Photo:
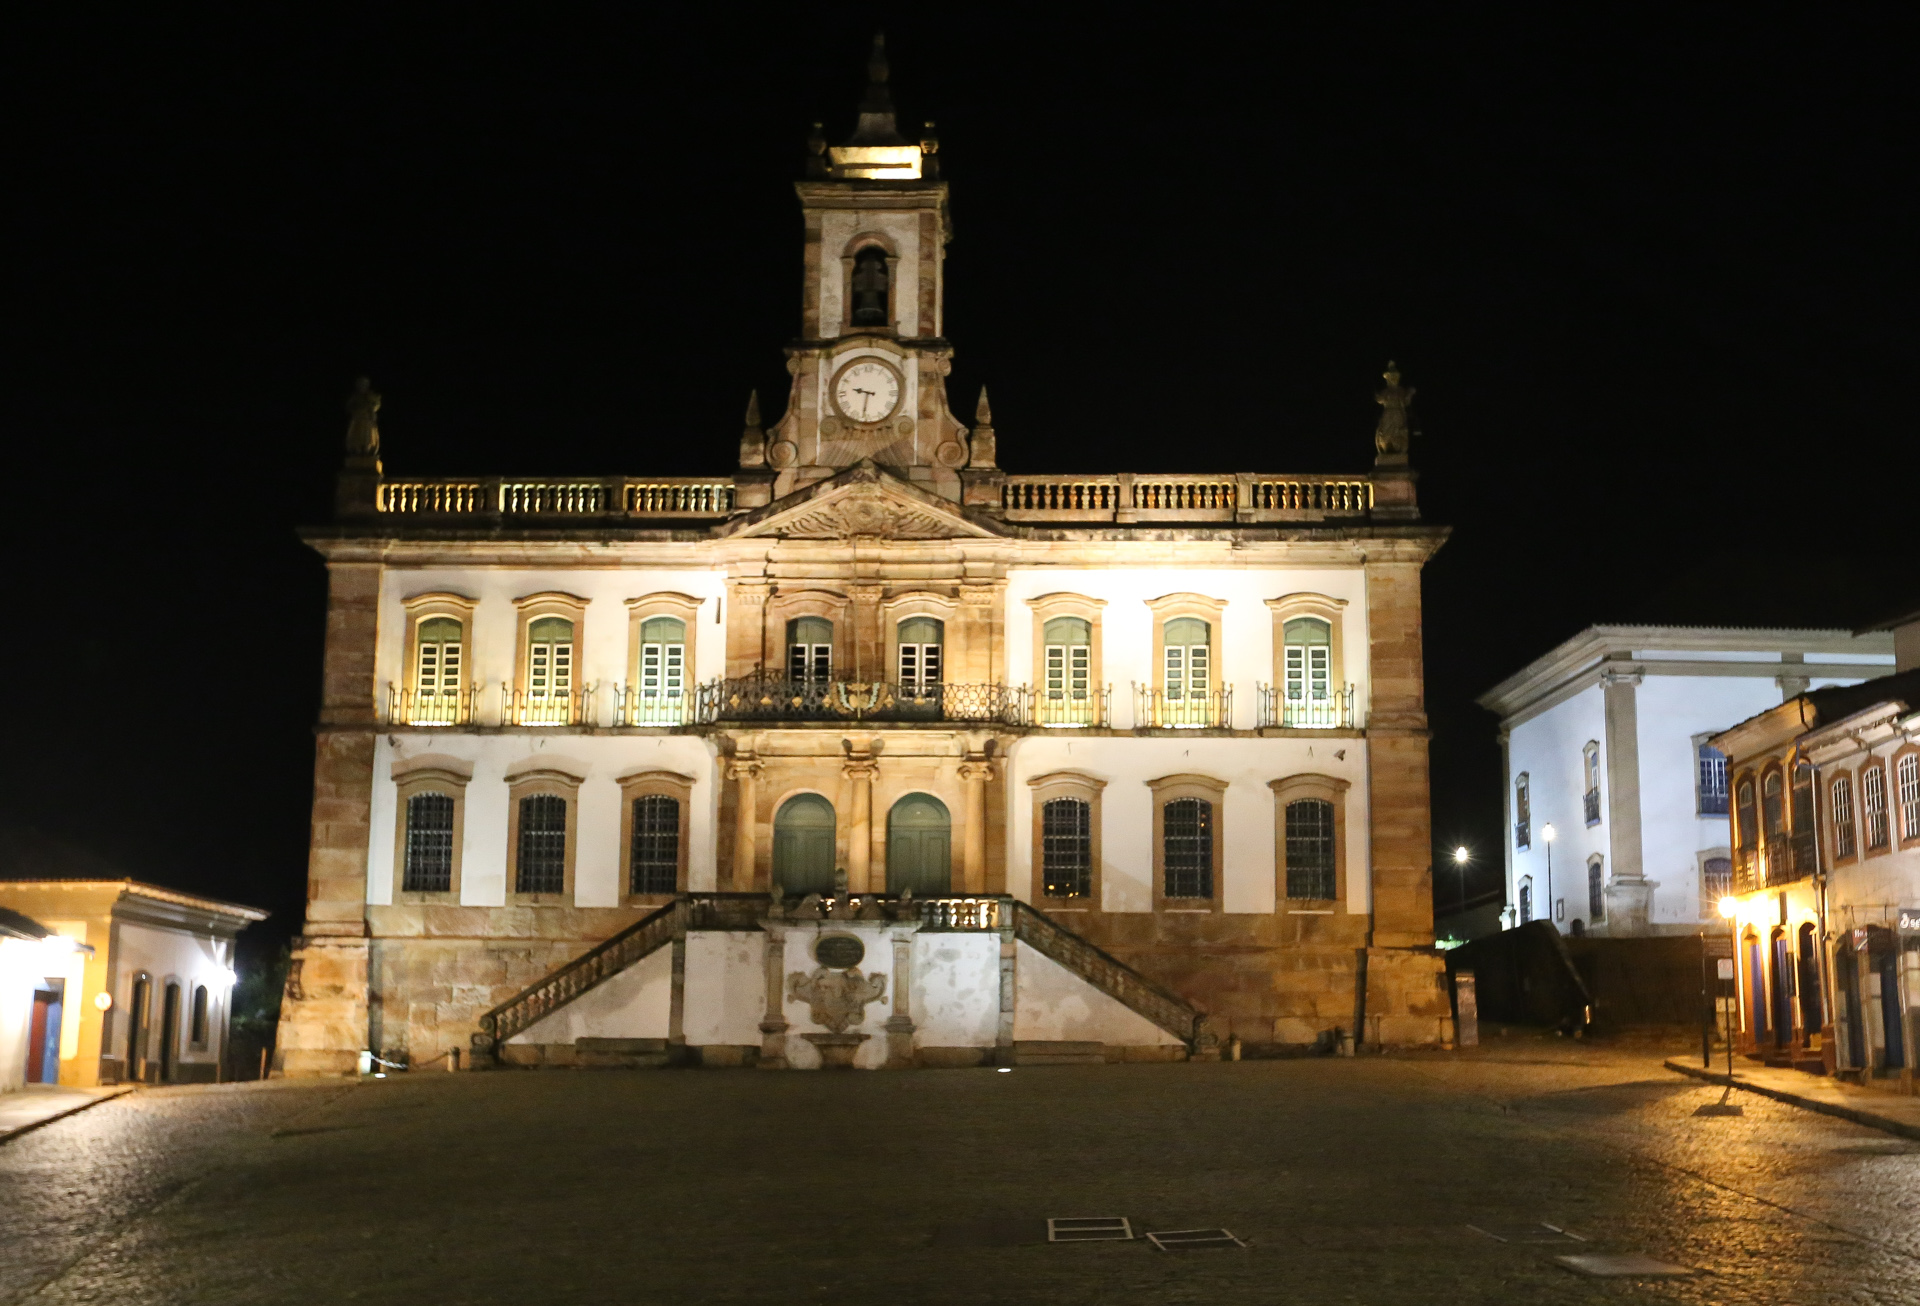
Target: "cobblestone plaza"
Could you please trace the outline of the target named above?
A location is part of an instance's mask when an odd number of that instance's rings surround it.
[[[1127,1302],[1911,1302],[1920,1298],[1920,1145],[1745,1094],[1739,1118],[1695,1118],[1721,1091],[1663,1070],[1654,1052],[1497,1037],[1481,1052],[1259,1062],[820,1075],[698,1071],[512,1072],[144,1090],[49,1125],[0,1148],[0,1208],[8,1213],[0,1302],[68,1303]],[[1224,1226],[1248,1244],[1245,1250],[1159,1252],[1145,1241],[1046,1245],[1047,1217],[1125,1216],[1137,1232]],[[1619,1280],[1580,1277],[1554,1258],[1581,1252],[1638,1253],[1696,1271],[1686,1278]],[[1584,1243],[1504,1242],[1483,1233],[1546,1223],[1582,1236]]]

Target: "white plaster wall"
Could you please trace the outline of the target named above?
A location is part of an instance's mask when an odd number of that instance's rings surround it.
[[[892,946],[880,922],[835,921],[832,932],[857,934],[867,950],[859,969],[864,976],[878,972],[887,975],[887,987],[879,998],[865,1005],[862,1022],[849,1026],[845,1032],[871,1036],[855,1051],[854,1066],[861,1069],[882,1069],[888,1057],[885,1024],[891,1015],[895,981]],[[797,1069],[819,1069],[820,1053],[801,1036],[807,1032],[828,1032],[824,1026],[813,1023],[809,1002],[787,996],[783,981],[784,1017],[790,1026],[786,1035],[787,1064]],[[782,976],[810,975],[818,964],[810,952],[817,936],[813,930],[797,929],[785,936]]]
[[[0,1093],[21,1089],[25,1081],[34,993],[48,954],[41,942],[0,937]],[[69,1001],[79,995],[70,988]]]
[[[514,680],[518,638],[516,598],[543,592],[565,592],[588,600],[576,652],[576,684],[594,688],[597,724],[612,724],[614,686],[628,680],[628,599],[664,591],[688,594],[703,601],[693,620],[698,623],[692,677],[696,683],[724,673],[724,625],[715,623],[715,614],[724,591],[723,569],[640,569],[594,566],[585,558],[580,567],[566,570],[451,568],[388,570],[383,577],[375,675],[380,713],[385,714],[388,687],[405,683],[406,599],[424,593],[451,592],[476,601],[466,681],[482,685],[475,712],[481,724],[500,724],[501,686]]]
[[[663,770],[694,776],[689,815],[689,885],[696,892],[716,889],[714,832],[719,798],[715,755],[708,740],[695,736],[543,734],[535,731],[481,735],[444,731],[383,734],[376,743],[368,868],[368,902],[392,904],[396,885],[395,853],[398,806],[393,775],[428,760],[472,769],[472,778],[466,786],[461,867],[461,901],[467,905],[503,906],[508,888],[508,776],[530,768],[551,768],[583,776],[577,816],[576,903],[582,906],[615,906],[620,902],[620,776],[643,770]]]
[[[218,1058],[226,1029],[230,991],[226,975],[233,961],[232,943],[216,937],[122,920],[118,923],[113,968],[115,979],[112,1038],[103,1053],[124,1057],[134,977],[143,971],[150,975],[147,1057],[159,1060],[166,985],[171,981],[180,984],[179,1042],[174,1052],[180,1061],[210,1061]],[[200,984],[208,988],[209,1041],[205,1050],[189,1049],[193,989]],[[77,986],[69,985],[69,991],[77,994]]]
[[[922,1047],[992,1047],[997,1041],[1000,993],[1000,944],[998,932],[919,933],[914,940],[914,985],[911,996],[912,1017],[916,1023],[915,1045]]]
[[[847,245],[858,234],[877,231],[885,235],[898,253],[893,301],[903,337],[925,334],[918,323],[920,261],[918,212],[842,211],[829,211],[823,214],[816,272],[821,284],[821,329],[824,339],[839,336],[843,319],[844,259]]]
[[[766,1009],[764,952],[767,936],[758,932],[695,931],[686,936],[686,974],[683,1001],[683,1032],[688,1046],[758,1045],[761,1040],[759,1025]]]
[[[1021,941],[1017,946],[1014,1036],[1016,1040],[1095,1041],[1114,1046],[1145,1046],[1180,1043],[1182,1041]]]
[[[1636,691],[1643,863],[1645,877],[1657,883],[1650,906],[1651,923],[1689,925],[1719,919],[1711,904],[1703,904],[1698,852],[1731,846],[1730,819],[1697,815],[1695,735],[1722,730],[1781,703],[1781,691],[1771,678],[1668,676],[1648,675]]]
[[[1547,843],[1541,831],[1550,822],[1557,832],[1552,852],[1552,895],[1565,901],[1565,917],[1557,922],[1564,933],[1575,919],[1587,919],[1587,861],[1595,851],[1612,860],[1605,818],[1607,797],[1603,690],[1596,684],[1514,728],[1510,734],[1507,812],[1513,813],[1512,782],[1519,773],[1529,773],[1531,801],[1531,848],[1513,852],[1513,879],[1508,885],[1508,902],[1517,906],[1519,879],[1532,875],[1535,899],[1535,919],[1552,918],[1552,908],[1547,896]],[[1583,807],[1585,788],[1583,748],[1591,739],[1602,742],[1602,823],[1587,827]],[[1510,818],[1503,837],[1511,843],[1514,836]]]
[[[581,1037],[666,1039],[670,1029],[672,950],[669,945],[658,950],[506,1040],[518,1044],[571,1044]]]
[[[1069,730],[1022,737],[1009,748],[1008,892],[1031,900],[1033,887],[1031,778],[1064,769],[1083,771],[1108,781],[1100,797],[1102,905],[1106,911],[1151,911],[1153,902],[1152,795],[1145,782],[1171,774],[1198,773],[1228,782],[1219,829],[1223,843],[1222,904],[1227,912],[1270,913],[1276,910],[1276,805],[1269,781],[1314,772],[1347,780],[1346,806],[1347,910],[1366,912],[1370,844],[1365,740],[1339,737],[1231,738],[1198,736],[1078,737]]]
[[[1226,601],[1219,634],[1220,682],[1234,688],[1234,726],[1251,729],[1257,718],[1256,683],[1274,681],[1273,614],[1265,602],[1297,593],[1316,593],[1348,601],[1342,610],[1343,682],[1355,684],[1357,708],[1363,712],[1368,698],[1366,597],[1365,574],[1361,568],[1300,568],[1252,569],[1009,569],[1006,607],[1005,678],[1014,685],[1034,680],[1033,620],[1027,600],[1055,592],[1072,592],[1107,601],[1101,615],[1103,679],[1113,687],[1113,725],[1132,729],[1134,712],[1133,683],[1156,684],[1158,675],[1153,665],[1153,613],[1145,603],[1171,593],[1191,592]]]

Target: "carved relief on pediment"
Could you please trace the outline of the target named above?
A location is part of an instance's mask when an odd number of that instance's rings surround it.
[[[860,536],[905,540],[920,540],[978,536],[986,533],[954,516],[878,490],[865,490],[829,498],[773,519],[748,532],[800,539],[842,539]]]

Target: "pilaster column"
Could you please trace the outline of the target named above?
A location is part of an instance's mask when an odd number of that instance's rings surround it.
[[[886,681],[892,678],[891,669],[886,666],[886,641],[880,627],[880,603],[885,591],[883,586],[875,584],[854,584],[850,588],[853,605],[853,646],[854,666],[842,678],[859,681]]]
[[[919,927],[916,923],[890,929],[893,957],[892,1012],[885,1024],[888,1050],[886,1069],[910,1069],[913,1064],[912,1036],[916,1028],[911,1016],[910,978],[912,969],[913,938]]]
[[[783,1069],[787,1067],[785,1052],[788,1023],[784,1017],[786,929],[770,920],[762,922],[766,1003],[764,1016],[758,1027],[763,1037],[757,1066],[761,1069]]]
[[[876,891],[869,881],[872,840],[872,783],[877,773],[877,767],[868,751],[864,747],[849,752],[842,774],[850,783],[847,872],[849,891],[856,894]]]
[[[1644,675],[1638,668],[1602,671],[1607,799],[1606,835],[1611,864],[1602,870],[1610,878],[1604,890],[1608,909],[1607,932],[1610,936],[1645,935],[1652,887],[1644,878],[1643,851],[1637,737],[1637,688]],[[1584,865],[1574,873],[1574,898],[1585,888]]]
[[[993,774],[992,762],[983,755],[971,754],[959,766],[959,776],[964,785],[963,828],[963,893],[978,894],[985,892],[986,878],[986,784]]]
[[[736,784],[736,819],[730,884],[733,891],[749,891],[756,887],[757,777],[765,765],[751,753],[736,756],[729,765],[728,774]]]

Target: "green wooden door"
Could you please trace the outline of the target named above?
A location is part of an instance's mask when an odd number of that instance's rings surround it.
[[[888,816],[887,892],[897,895],[910,887],[916,897],[942,896],[951,892],[951,824],[948,809],[932,796],[912,793],[895,804]]]
[[[779,808],[774,824],[773,879],[790,896],[803,896],[810,893],[830,894],[834,890],[835,866],[835,815],[833,807],[825,798],[812,794],[801,794],[790,799]]]

